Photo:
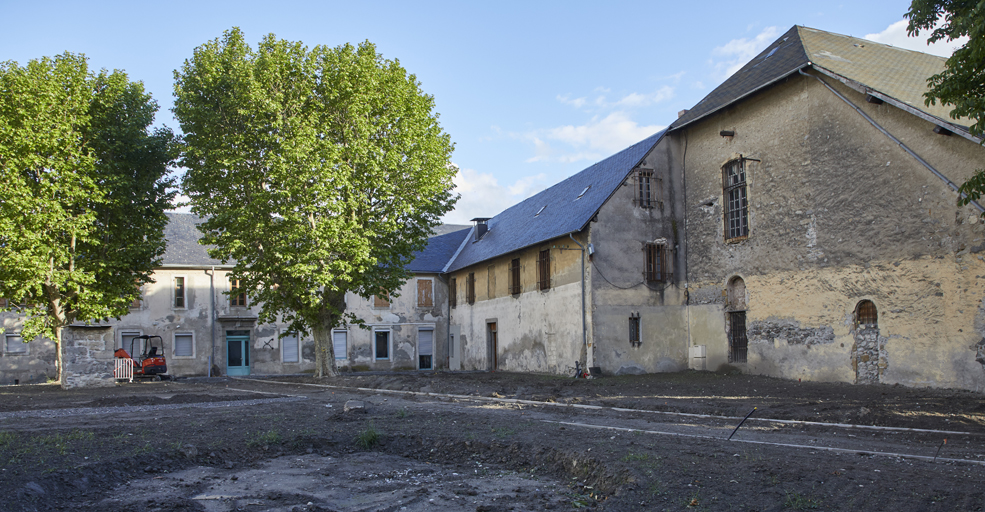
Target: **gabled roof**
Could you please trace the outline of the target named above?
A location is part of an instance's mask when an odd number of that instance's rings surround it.
[[[862,39],[795,25],[672,124],[671,130],[677,129],[713,113],[807,67],[813,67],[846,83],[859,85],[867,92],[873,92],[912,112],[934,117],[940,121],[965,130],[973,123],[967,119],[952,120],[949,116],[950,107],[924,105],[923,93],[928,90],[926,79],[944,69],[944,58],[882,44]]]
[[[441,273],[449,261],[456,253],[464,240],[470,234],[471,226],[453,225],[442,225],[435,228],[436,233],[440,232],[445,234],[437,234],[429,238],[427,247],[422,251],[414,253],[414,260],[407,267],[408,271],[422,273]]]
[[[207,247],[199,244],[198,242],[202,235],[196,227],[201,221],[200,217],[189,213],[178,213],[168,212],[169,221],[165,228],[165,236],[167,243],[162,262],[163,266],[219,266],[223,263],[208,256]]]
[[[667,130],[663,130],[609,157],[541,192],[513,206],[487,221],[488,230],[479,241],[465,240],[463,249],[449,266],[447,271],[452,271],[555,238],[583,230],[605,202],[624,181],[630,172],[660,140]]]

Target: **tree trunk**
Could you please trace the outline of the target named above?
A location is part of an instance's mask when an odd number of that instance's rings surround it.
[[[334,377],[338,375],[338,371],[335,362],[334,347],[332,337],[332,323],[328,322],[320,322],[311,328],[315,344],[316,366],[315,374],[318,378],[327,376]]]

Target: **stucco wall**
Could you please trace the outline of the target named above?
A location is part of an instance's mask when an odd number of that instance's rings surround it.
[[[3,334],[0,338],[0,385],[43,383],[57,376],[57,355],[54,341],[42,338],[32,340],[22,346],[17,346],[13,352],[7,352],[6,335],[19,336],[24,321],[13,312],[0,313],[0,324],[3,328]]]
[[[557,239],[460,270],[452,275],[457,281],[457,307],[451,312],[452,324],[460,329],[462,370],[485,370],[491,368],[488,340],[488,324],[495,321],[497,328],[497,370],[562,374],[578,360],[586,360],[582,333],[581,278],[581,252],[576,244],[566,237]],[[538,291],[537,260],[539,251],[551,249],[551,289]],[[509,295],[509,264],[515,257],[521,260],[521,294]],[[469,272],[476,272],[476,302],[470,306],[466,300],[466,281]],[[581,244],[587,243],[583,233],[576,237]],[[490,287],[490,274],[494,283]]]
[[[639,167],[653,169],[654,177],[659,179],[661,204],[653,208],[641,208],[635,200],[638,193],[632,173],[601,208],[594,222],[590,223],[590,239],[595,251],[591,259],[590,273],[595,362],[605,373],[613,374],[676,371],[687,368],[686,314],[683,307],[685,255],[681,241],[683,222],[684,196],[676,144],[665,138],[649,152]],[[658,239],[665,239],[672,272],[666,281],[649,283],[644,280],[645,258],[644,244]],[[630,343],[629,320],[630,315],[639,315],[641,342],[636,346]]]
[[[707,368],[714,369],[728,360],[724,291],[731,276],[741,276],[747,289],[748,362],[740,365],[747,371],[781,377],[853,382],[856,377],[852,354],[855,343],[854,311],[860,300],[872,300],[879,312],[879,383],[982,389],[985,375],[971,346],[983,337],[981,302],[985,289],[976,277],[982,274],[983,227],[972,207],[955,207],[956,193],[814,79],[798,76],[674,135],[679,145],[687,144],[685,165],[688,190],[688,260],[693,344],[708,345]],[[985,150],[962,137],[932,134],[933,125],[891,106],[865,103],[864,96],[825,77],[833,86],[950,179],[961,184],[985,157]],[[722,164],[740,155],[761,161],[746,161],[750,234],[745,241],[725,244],[723,227]],[[735,137],[720,137],[719,130],[734,130]]]

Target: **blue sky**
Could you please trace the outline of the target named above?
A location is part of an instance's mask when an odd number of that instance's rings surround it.
[[[681,110],[692,106],[736,69],[795,24],[926,51],[923,41],[906,40],[903,19],[909,3],[901,0],[853,2],[755,2],[566,1],[430,2],[334,2],[330,1],[234,2],[61,2],[0,0],[4,30],[0,32],[0,60],[26,61],[67,51],[87,54],[92,68],[124,69],[132,79],[142,80],[161,106],[157,122],[180,130],[171,114],[173,73],[197,46],[238,25],[253,44],[268,33],[312,46],[372,41],[385,58],[397,58],[435,98],[441,124],[457,145],[453,160],[461,170],[456,182],[463,199],[446,220],[461,224],[476,216],[490,216],[670,124]],[[932,52],[946,55],[949,50],[941,47]]]

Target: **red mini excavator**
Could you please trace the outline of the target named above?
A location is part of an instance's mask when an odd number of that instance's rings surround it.
[[[121,347],[113,353],[116,358],[114,376],[117,380],[128,380],[132,382],[134,378],[153,378],[157,380],[168,380],[166,359],[164,354],[163,337],[155,335],[140,335],[132,338],[130,342],[130,352]],[[143,347],[142,353],[132,357],[134,345],[138,340]]]

